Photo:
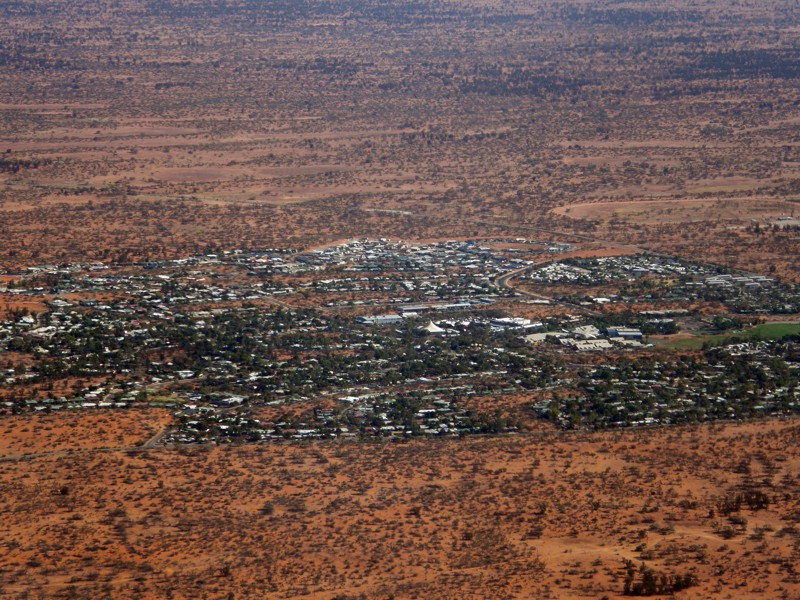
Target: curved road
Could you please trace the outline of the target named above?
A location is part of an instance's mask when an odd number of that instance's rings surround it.
[[[495,283],[501,287],[508,290],[521,295],[536,299],[548,301],[551,305],[558,306],[558,305],[582,312],[594,316],[600,316],[602,313],[583,306],[571,303],[557,301],[549,297],[517,288],[509,282],[515,278],[531,270],[540,265],[529,265],[509,272],[496,279]]]

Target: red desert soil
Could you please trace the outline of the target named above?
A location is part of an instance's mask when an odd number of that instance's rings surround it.
[[[169,411],[158,409],[124,411],[118,410],[94,410],[82,412],[78,411],[51,414],[6,416],[0,424],[0,459],[55,452],[69,452],[102,449],[116,449],[140,446],[165,429],[174,420]]]
[[[641,564],[666,575],[693,575],[698,585],[675,595],[679,598],[797,598],[800,585],[795,569],[800,551],[799,457],[800,425],[794,421],[580,434],[546,434],[458,439],[430,439],[400,443],[296,443],[88,453],[1,462],[0,590],[4,598],[286,598],[621,598],[629,560],[638,581]],[[768,506],[729,510],[732,504],[758,494]],[[84,447],[78,434],[75,448]]]
[[[601,220],[616,219],[627,223],[646,224],[679,223],[736,219],[741,220],[760,218],[775,218],[791,214],[796,210],[796,205],[792,202],[768,198],[746,197],[742,198],[677,199],[645,200],[588,203],[565,206],[554,209],[553,213],[579,219],[597,219]]]

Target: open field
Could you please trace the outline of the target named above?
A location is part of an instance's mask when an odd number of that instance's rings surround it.
[[[759,219],[767,219],[792,215],[799,210],[796,203],[766,198],[747,198],[667,200],[651,200],[608,202],[570,205],[553,210],[555,214],[570,216],[574,218],[604,221],[612,221],[641,225],[656,225],[666,223],[685,223],[727,221],[738,222]]]
[[[102,411],[59,413],[17,416],[5,416],[2,422],[3,432],[0,438],[0,459],[8,459],[48,453],[81,452],[102,449],[134,448],[143,445],[174,420],[167,410],[134,410],[130,411],[106,410]]]
[[[697,350],[706,345],[722,344],[736,338],[744,340],[769,340],[780,339],[786,336],[800,335],[800,323],[768,323],[737,331],[731,331],[723,333],[704,333],[700,335],[686,335],[678,336],[674,339],[658,341],[657,345],[662,348],[678,350]]]
[[[687,257],[702,253],[725,264],[796,278],[797,232],[756,235],[740,230],[752,220],[792,214],[798,192],[796,69],[790,53],[796,27],[793,4],[777,0],[755,8],[678,1],[657,9],[645,3],[555,6],[531,0],[510,5],[487,2],[407,5],[368,0],[349,0],[341,10],[328,3],[287,7],[278,2],[209,5],[129,0],[118,6],[86,8],[38,1],[4,5],[2,16],[8,26],[0,35],[0,211],[6,243],[0,252],[0,266],[14,267],[47,261],[159,259],[206,251],[287,244],[304,247],[351,235],[414,238],[469,236],[491,233],[514,234],[527,226],[643,245]],[[769,82],[770,99],[763,99],[764,80]]]
[[[475,598],[621,598],[630,565],[635,581],[641,580],[641,565],[668,575],[690,575],[695,584],[676,598],[737,597],[794,598],[800,591],[795,569],[798,547],[798,424],[792,421],[560,436],[481,438],[387,444],[292,444],[88,454],[0,464],[4,511],[0,587],[5,598],[22,598],[26,592],[50,597],[227,598],[360,598],[452,598],[455,592]]]

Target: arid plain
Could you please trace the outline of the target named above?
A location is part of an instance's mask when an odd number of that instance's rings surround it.
[[[797,597],[798,424],[770,422],[592,434],[549,434],[381,444],[346,442],[103,451],[74,442],[72,452],[38,457],[35,450],[51,450],[51,438],[43,435],[41,449],[7,443],[2,464],[3,538],[9,552],[2,560],[5,593],[9,596],[163,598],[231,597],[386,598],[474,597],[579,598],[621,597],[627,579],[642,582],[641,564],[657,574],[692,576],[696,585],[675,595],[682,598]],[[106,418],[125,431],[142,430],[159,415],[130,413]],[[41,428],[38,417],[26,421],[28,427]]]
[[[394,1],[10,0],[0,3],[0,278],[0,316],[43,315],[57,293],[12,294],[11,286],[40,291],[56,283],[25,271],[32,266],[103,262],[122,278],[165,260],[276,248],[304,251],[355,238],[428,241],[535,237],[575,246],[571,258],[652,253],[799,282],[800,224],[800,10],[794,2],[684,2]],[[516,433],[430,438],[169,444],[161,437],[178,422],[173,409],[148,405],[46,414],[14,409],[0,416],[0,596],[8,598],[614,598],[632,594],[682,598],[800,598],[799,422],[793,418],[591,431],[564,431],[533,416],[529,404],[554,395],[548,391],[471,398],[469,410],[524,415]],[[133,375],[109,379],[98,370],[0,384],[3,400],[66,395],[82,386],[122,385]],[[8,376],[40,373],[49,350],[21,345],[0,350]],[[340,296],[300,294],[249,306],[272,311],[315,308]],[[264,420],[312,414],[331,398],[317,395],[298,404],[257,408]],[[506,298],[496,304],[510,315],[546,319],[562,309]],[[63,295],[64,301],[113,303],[121,293]],[[691,306],[699,319],[723,314],[720,303]],[[203,315],[227,305],[206,300],[188,308]],[[563,358],[576,373],[604,361]],[[341,319],[369,311],[348,308],[324,313]],[[160,402],[169,390],[160,380],[148,390]],[[608,316],[621,307],[569,309]],[[177,351],[161,349],[159,361],[186,359]],[[215,281],[233,277],[223,268],[202,274]],[[516,288],[531,295],[542,289],[525,283]]]

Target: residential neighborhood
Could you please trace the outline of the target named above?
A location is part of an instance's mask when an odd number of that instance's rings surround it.
[[[747,353],[750,368],[761,369],[760,388],[720,395],[735,356],[723,348],[702,350],[715,360],[701,361],[678,381],[672,373],[684,358],[664,354],[664,343],[680,331],[725,330],[743,326],[748,312],[763,314],[779,298],[776,314],[800,303],[799,288],[770,278],[729,272],[719,268],[648,255],[558,259],[575,246],[517,238],[497,238],[420,244],[385,240],[355,240],[309,251],[285,249],[200,255],[161,263],[41,265],[8,276],[1,292],[9,315],[0,325],[2,408],[4,412],[122,409],[156,405],[173,409],[178,423],[163,443],[231,442],[240,439],[260,440],[463,435],[492,432],[514,432],[536,418],[564,427],[646,425],[767,414],[788,414],[796,411],[797,340],[757,342]],[[614,374],[619,366],[657,360],[658,368],[634,369],[618,382]],[[525,287],[520,292],[510,283],[514,275]],[[725,313],[708,312],[708,307],[723,306]]]

